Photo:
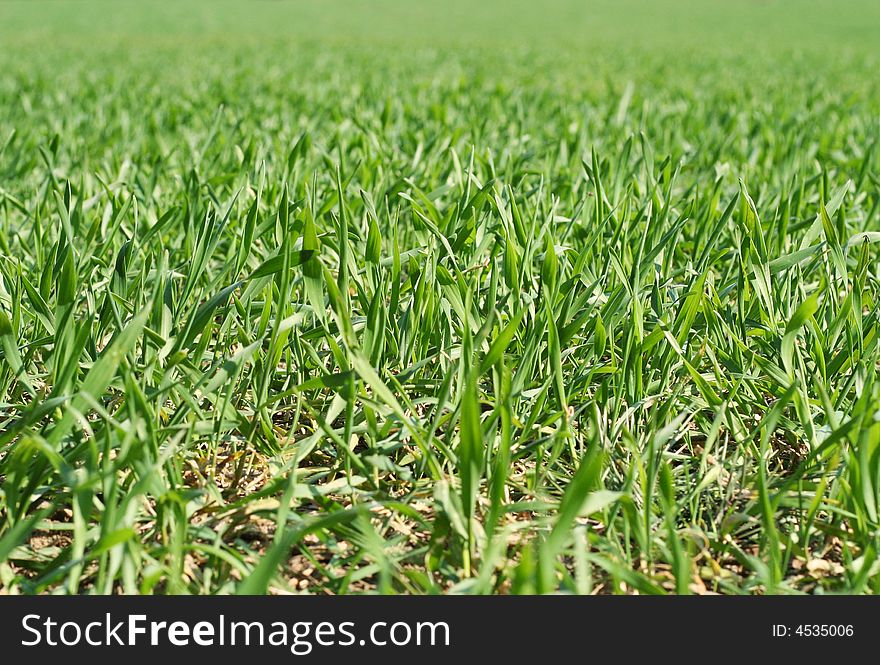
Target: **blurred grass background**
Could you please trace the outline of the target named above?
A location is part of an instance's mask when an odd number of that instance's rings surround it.
[[[742,87],[758,96],[769,86],[830,87],[867,99],[880,99],[877,72],[880,68],[880,2],[869,0],[546,0],[538,3],[521,0],[443,0],[215,0],[0,0],[0,84],[9,95],[30,87],[66,87],[62,81],[147,78],[178,92],[208,80],[232,76],[310,82],[319,78],[356,85],[389,79],[427,81],[441,77],[467,80],[492,78],[508,86],[551,87],[564,94],[620,93],[632,81],[646,94],[656,89],[690,91],[696,86],[735,96]]]
[[[513,49],[527,42],[569,49],[636,45],[641,48],[700,47],[710,51],[720,48],[746,53],[765,48],[782,48],[819,54],[828,50],[860,50],[864,45],[880,45],[880,3],[870,0],[549,0],[534,2],[522,0],[446,0],[439,2],[416,0],[183,0],[5,0],[0,3],[0,29],[5,51],[25,45],[64,46],[79,39],[89,39],[93,48],[120,42],[127,44],[172,42],[179,47],[228,39],[274,39],[285,41],[340,40],[367,44],[388,41],[433,45],[454,44],[464,47],[473,43]]]

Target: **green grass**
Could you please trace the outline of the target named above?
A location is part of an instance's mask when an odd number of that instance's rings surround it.
[[[0,587],[5,593],[527,593],[880,592],[880,384],[877,380],[880,278],[880,4],[869,0],[501,2],[305,1],[0,2]]]

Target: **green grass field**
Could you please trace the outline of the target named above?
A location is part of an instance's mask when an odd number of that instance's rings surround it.
[[[259,0],[184,1],[0,0],[0,591],[7,593],[816,593],[880,591],[880,307],[880,4],[872,0],[553,0],[549,1]]]

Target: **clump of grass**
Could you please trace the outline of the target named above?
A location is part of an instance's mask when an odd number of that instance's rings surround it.
[[[423,7],[412,11],[438,21],[430,45],[402,31],[355,37],[349,17],[323,35],[286,37],[276,23],[296,12],[285,3],[223,4],[216,30],[190,44],[159,21],[99,25],[124,42],[94,46],[91,22],[65,24],[67,5],[47,28],[61,45],[43,44],[31,10],[10,3],[22,57],[0,62],[0,272],[0,585],[7,593],[359,593],[687,593],[880,592],[880,386],[878,382],[878,94],[871,34],[847,23],[876,12],[871,2],[838,7],[821,54],[797,48],[813,14],[795,17],[803,31],[750,53],[743,42],[713,49],[671,28],[665,37],[649,29],[695,8],[679,0],[653,18],[600,5],[592,16],[564,2],[537,23],[509,21],[523,43],[512,51],[460,44],[488,18],[479,9],[468,29]],[[697,11],[696,23],[731,39],[754,19],[731,8],[727,29]],[[590,44],[580,43],[575,26],[603,26]],[[80,2],[77,17],[100,13],[101,2]]]

